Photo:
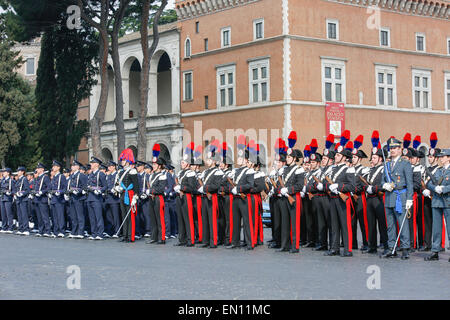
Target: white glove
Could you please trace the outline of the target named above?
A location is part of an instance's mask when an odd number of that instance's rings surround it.
[[[20,191],[16,194],[18,198],[19,197],[22,197],[23,195],[24,194]]]
[[[235,195],[237,195],[237,187],[234,187],[232,190],[232,194]]]
[[[82,190],[82,194],[85,195],[87,192],[84,190]]]
[[[147,196],[146,194],[142,194],[141,196],[140,194],[140,199],[144,200],[148,197]]]
[[[391,192],[393,189],[392,185],[388,183],[384,183],[383,185],[383,189],[387,190],[387,191]]]
[[[43,195],[42,191],[39,191],[36,195],[39,197],[41,197]]]
[[[369,185],[366,190],[368,194],[373,194],[373,189],[371,185]]]
[[[11,195],[11,192],[7,191],[9,192],[6,192],[6,195],[9,196]]]
[[[56,192],[55,195],[58,197],[61,195],[60,192]]]
[[[335,189],[331,191],[333,192],[333,193],[337,195],[339,194],[339,191],[336,189]]]
[[[304,198],[305,197],[305,193],[302,191],[301,193],[300,191],[301,198]]]
[[[273,190],[271,190],[268,195],[269,198],[273,196],[274,192],[273,194]]]
[[[332,183],[329,187],[330,191],[335,192],[333,191],[337,190],[338,186],[338,184],[334,183],[333,185]]]
[[[131,204],[132,207],[136,205],[138,197],[135,195],[134,195],[132,199]]]
[[[116,192],[115,188],[113,188],[109,191],[112,193],[115,193]]]
[[[148,197],[150,194],[150,189],[147,189],[145,192]]]
[[[99,195],[101,194],[100,190],[94,190],[94,194]]]
[[[321,183],[320,182],[317,186],[317,188],[319,191],[323,191],[323,184]]]
[[[283,187],[280,191],[282,195],[287,196],[288,190],[285,186],[284,189]]]
[[[199,193],[203,193],[203,186],[202,186],[197,190]]]
[[[47,194],[47,196],[50,200],[52,198],[52,194],[48,193],[50,194]]]
[[[181,186],[180,185],[176,185],[174,188],[174,191],[178,193],[180,192]]]
[[[442,187],[443,186],[436,186],[435,188],[435,192],[439,194],[442,194],[442,190],[443,192]]]
[[[303,193],[307,192],[306,191],[306,186],[303,186],[302,190],[300,191]]]
[[[119,186],[116,186],[113,188],[117,191],[115,192],[121,193],[123,190],[123,188]]]
[[[406,203],[406,210],[409,210],[413,205],[413,200],[407,200]]]
[[[431,193],[429,189],[426,189],[422,191],[423,196],[428,197],[430,197]]]
[[[70,197],[69,196],[65,194],[64,197],[65,201],[69,201],[70,199]]]
[[[79,191],[78,190],[74,190],[71,192],[75,195],[78,195],[79,193]]]

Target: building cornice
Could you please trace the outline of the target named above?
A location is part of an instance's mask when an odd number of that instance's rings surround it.
[[[181,0],[175,3],[175,10],[177,14],[178,20],[186,20],[191,19],[205,15],[218,12],[235,8],[241,6],[260,1],[262,0],[197,0],[196,2],[192,2]]]
[[[266,103],[262,103],[242,106],[222,107],[218,109],[205,110],[185,113],[180,114],[182,118],[213,115],[218,114],[232,112],[238,112],[273,107],[282,107],[286,105],[299,106],[325,107],[325,103],[317,101],[286,100],[279,100]],[[435,114],[441,114],[450,115],[450,111],[443,110],[421,109],[412,108],[392,107],[375,106],[365,105],[345,104],[345,108],[354,109],[359,109],[394,112],[401,112]]]
[[[377,7],[383,11],[388,11],[402,14],[425,17],[446,20],[450,20],[450,3],[447,1],[434,1],[412,0],[321,0],[324,1],[367,8],[370,7]]]

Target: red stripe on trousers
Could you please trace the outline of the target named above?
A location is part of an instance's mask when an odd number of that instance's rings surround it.
[[[301,198],[299,193],[296,193],[296,241],[295,245],[297,250],[299,249],[300,227],[301,209]]]
[[[425,198],[423,194],[422,195],[422,211],[421,209],[422,213],[422,233],[423,237],[422,235],[423,240],[422,238],[423,243],[420,245],[424,245],[425,239],[425,227],[424,210],[424,202]]]
[[[442,243],[441,241],[442,248],[445,248],[446,231],[445,226],[445,217],[443,214],[442,220],[443,218],[442,225]]]
[[[255,217],[254,226],[253,232],[254,230],[253,238],[255,243],[252,245],[255,245],[257,241],[259,225],[259,216],[258,212],[259,208],[259,202],[257,194],[252,194],[255,204],[254,213]]]
[[[187,192],[186,196],[188,208],[188,213],[190,229],[191,240],[191,244],[194,244],[195,242],[194,226],[193,217],[193,212],[192,195],[188,193]]]
[[[165,241],[165,221],[164,214],[165,208],[164,203],[164,199],[162,195],[158,195],[160,204],[160,212],[161,230],[161,240],[164,241]]]
[[[258,220],[259,224],[258,225],[260,241],[263,242],[264,240],[263,232],[262,215],[262,199],[260,194],[257,195],[258,201]]]
[[[418,203],[418,199],[416,191],[413,195],[413,235],[414,243],[413,247],[416,248],[416,244],[417,224],[417,219]]]
[[[251,195],[249,194],[247,194],[248,210],[249,220],[250,232],[252,248],[254,247],[253,227],[252,210]]]
[[[368,227],[367,210],[367,201],[366,196],[364,192],[363,191],[361,195],[363,207],[363,213],[365,228],[366,237],[366,241],[368,241]]]
[[[348,194],[348,198],[346,202],[346,211],[347,221],[348,245],[348,251],[351,252],[352,252],[352,234],[351,219],[353,206],[352,199],[352,198],[349,192]]]
[[[229,240],[230,244],[232,243],[233,225],[233,194],[230,194],[229,197],[230,204],[229,211]]]
[[[137,212],[136,211],[136,205],[133,207],[131,207],[131,213],[130,217],[131,221],[131,241],[134,242],[135,240],[135,216]],[[129,199],[133,199],[134,195],[134,191],[132,190],[130,190],[128,191]]]
[[[197,195],[196,197],[197,209],[198,225],[199,241],[202,242],[202,204],[202,200],[200,195]]]
[[[217,194],[215,193],[216,194],[212,194],[212,210],[213,236],[213,241],[215,246],[217,246],[217,215],[218,203]]]

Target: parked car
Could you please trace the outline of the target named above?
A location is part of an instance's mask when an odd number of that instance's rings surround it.
[[[262,221],[265,227],[271,227],[272,223],[271,222],[271,214],[269,204],[268,202],[263,202],[263,206]]]

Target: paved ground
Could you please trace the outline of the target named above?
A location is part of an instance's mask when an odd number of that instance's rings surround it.
[[[115,240],[96,241],[26,237],[0,233],[0,299],[283,299],[450,299],[450,273],[449,252],[441,253],[441,260],[436,262],[424,262],[425,253],[413,253],[410,260],[384,259],[354,251],[354,258],[326,257],[305,247],[299,254],[279,253],[264,246],[250,252],[240,249],[233,250],[174,247],[175,240],[168,241],[166,245],[147,245],[142,239],[134,244],[119,243]],[[66,282],[70,274],[65,272],[70,265],[79,265],[81,272],[81,289],[67,290]],[[381,289],[369,290],[366,283],[371,274],[367,273],[367,268],[373,265],[379,266]],[[266,238],[270,239],[270,229],[265,229]]]

